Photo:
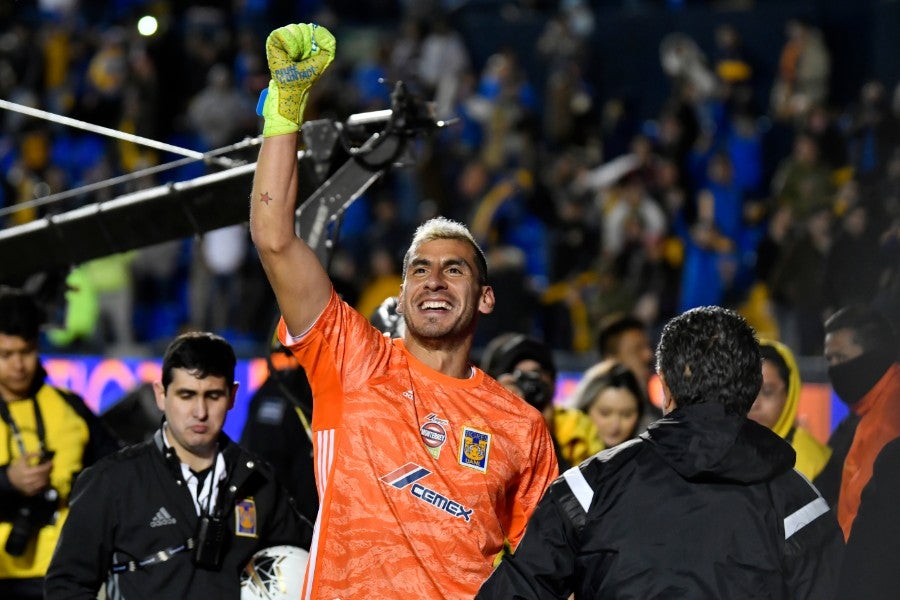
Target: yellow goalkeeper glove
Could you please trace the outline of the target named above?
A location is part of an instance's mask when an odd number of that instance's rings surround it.
[[[271,32],[266,41],[266,54],[271,76],[268,88],[261,95],[257,111],[264,119],[263,135],[267,137],[295,132],[299,130],[311,86],[333,61],[336,45],[335,38],[326,28],[313,24],[289,24]]]

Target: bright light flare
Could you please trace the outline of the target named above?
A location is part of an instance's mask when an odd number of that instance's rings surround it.
[[[155,17],[147,15],[140,18],[137,24],[138,32],[143,36],[148,37],[154,35],[158,29],[158,23]]]

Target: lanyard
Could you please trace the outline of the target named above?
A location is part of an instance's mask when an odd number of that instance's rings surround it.
[[[225,471],[225,465],[222,453],[218,452],[209,471],[201,484],[198,478],[185,463],[180,463],[183,477],[194,502],[198,516],[211,516],[217,496],[219,480],[223,478]],[[205,498],[205,507],[202,505]]]
[[[164,452],[166,461],[175,472],[179,470],[191,496],[198,515],[202,519],[209,516],[216,509],[218,485],[225,478],[226,466],[222,452],[217,452],[212,466],[204,479],[203,483],[199,485],[199,479],[186,464],[180,462],[172,447],[169,443],[165,424],[157,433],[155,438],[158,448]],[[193,551],[198,544],[196,534],[180,544],[153,553],[142,559],[138,560],[124,552],[127,559],[110,565],[110,572],[114,574],[139,571],[149,566],[160,564],[183,552]]]
[[[0,417],[9,426],[12,436],[15,440],[21,455],[25,455],[27,453],[21,431],[13,419],[6,401],[0,399]],[[36,398],[30,398],[33,406],[36,430],[39,441],[39,449],[42,453],[46,449],[45,441],[46,437],[44,424],[41,412]]]
[[[182,477],[191,496],[198,516],[208,515],[215,507],[219,481],[225,478],[226,467],[224,458],[221,452],[217,452],[210,472],[206,476],[202,485],[198,485],[199,481],[186,464],[181,462],[172,451],[173,468],[180,469]],[[172,449],[166,431],[165,424],[161,429],[162,445],[167,451]],[[206,504],[205,510],[202,504],[205,498]]]

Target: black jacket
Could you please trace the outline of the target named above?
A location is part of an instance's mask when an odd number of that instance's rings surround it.
[[[900,503],[900,438],[896,438],[882,448],[874,464],[872,476],[863,490],[858,514],[854,520],[842,567],[837,597],[841,600],[887,600],[897,598],[900,585],[900,521],[897,514]]]
[[[829,437],[827,445],[832,451],[828,461],[823,469],[815,478],[813,482],[823,497],[836,512],[842,479],[843,466],[855,436],[856,429],[860,421],[860,416],[851,411],[840,422]]]
[[[80,476],[72,495],[70,511],[45,580],[45,599],[94,598],[105,581],[107,598],[223,598],[240,598],[239,578],[241,570],[256,551],[269,546],[287,544],[309,548],[312,527],[298,512],[288,494],[276,480],[269,465],[223,436],[220,445],[228,478],[220,484],[217,505],[225,525],[223,564],[217,571],[194,567],[190,550],[174,551],[194,537],[199,518],[172,449],[166,449],[159,430],[151,440],[126,448],[99,462]],[[141,561],[167,549],[170,555],[167,560],[129,571],[110,574],[115,565]]]
[[[567,598],[572,591],[578,599],[710,598],[825,599],[832,595],[844,541],[835,517],[813,486],[791,467],[796,457],[790,446],[766,428],[744,418],[728,415],[720,404],[699,404],[678,409],[653,424],[640,438],[598,454],[570,470],[551,485],[529,522],[528,528],[514,555],[504,559],[479,592],[478,598],[526,599]]]
[[[315,520],[319,506],[316,484],[314,476],[313,445],[298,411],[299,407],[295,403],[312,407],[312,394],[303,367],[296,368],[276,371],[266,379],[250,400],[247,417],[240,441],[241,446],[261,456],[271,465],[294,499],[300,512],[311,521]]]

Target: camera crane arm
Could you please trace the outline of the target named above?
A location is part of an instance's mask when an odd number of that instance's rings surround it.
[[[209,231],[247,221],[247,194],[255,169],[254,161],[190,180],[157,186],[81,207],[0,231],[0,255],[7,258],[0,262],[0,282],[17,284],[35,275],[68,270],[83,262],[172,240],[201,235]],[[414,163],[409,142],[414,136],[431,131],[447,124],[432,118],[428,104],[409,92],[403,82],[397,82],[392,94],[392,109],[353,115],[344,123],[329,119],[308,122],[303,125],[303,137],[308,150],[298,152],[298,161],[312,164],[321,185],[296,209],[295,232],[303,237],[325,264],[335,244],[336,224],[353,201],[395,165]],[[350,134],[384,123],[383,130],[372,134],[358,147],[351,147]],[[329,176],[338,148],[350,156]],[[247,147],[257,146],[262,138],[256,138]]]
[[[327,265],[335,246],[339,222],[346,209],[391,168],[413,165],[415,161],[409,143],[414,136],[447,125],[445,121],[436,121],[432,114],[432,106],[409,93],[403,82],[396,82],[392,97],[391,110],[376,111],[351,116],[344,125],[326,120],[306,122],[302,128],[302,134],[318,173],[331,161],[333,150],[339,140],[349,158],[332,176],[321,184],[295,211],[295,234],[300,237],[313,249],[323,265]],[[347,141],[347,130],[386,122],[384,129],[371,135],[360,147],[352,148]]]

